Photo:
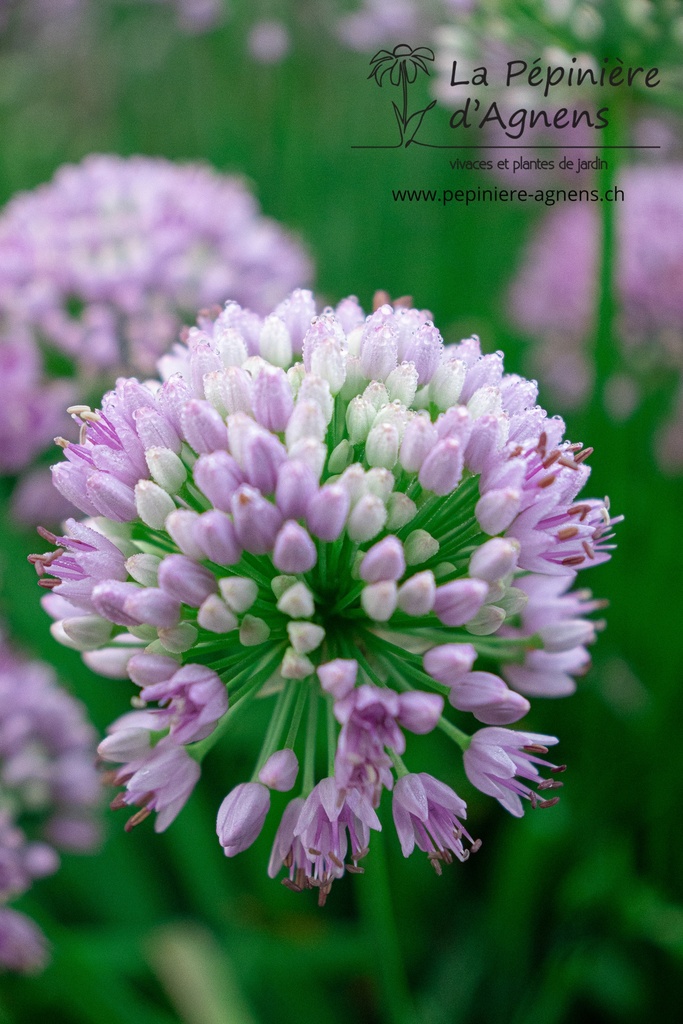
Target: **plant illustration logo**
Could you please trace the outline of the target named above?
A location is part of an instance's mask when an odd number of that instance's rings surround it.
[[[434,53],[430,48],[421,46],[414,49],[406,44],[397,44],[392,51],[381,49],[372,58],[370,62],[372,69],[368,77],[375,80],[378,86],[382,87],[387,77],[391,85],[401,89],[401,105],[392,100],[392,105],[398,125],[400,136],[395,148],[407,147],[414,141],[426,113],[436,105],[435,99],[424,108],[409,114],[408,97],[408,86],[416,81],[419,70],[429,76],[429,68],[427,62],[436,60]]]

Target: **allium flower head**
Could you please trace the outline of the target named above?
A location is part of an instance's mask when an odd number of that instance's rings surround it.
[[[683,311],[680,283],[683,275],[683,167],[675,165],[626,167],[619,182],[628,200],[616,208],[617,239],[616,280],[620,311],[619,336],[621,365],[606,383],[605,399],[614,418],[627,419],[649,387],[665,375],[677,382],[676,397],[654,445],[658,462],[670,472],[680,472],[683,464]],[[534,340],[532,359],[547,386],[566,409],[582,405],[593,394],[594,370],[589,341],[595,329],[600,226],[596,210],[579,205],[554,209],[540,226],[510,291],[511,312],[519,327]]]
[[[50,667],[39,662],[22,660],[9,649],[4,638],[0,638],[0,881],[0,969],[29,972],[42,968],[47,958],[47,944],[38,927],[26,916],[7,907],[7,903],[26,892],[36,879],[55,873],[60,863],[56,847],[79,851],[91,849],[99,837],[93,813],[99,801],[100,785],[95,766],[95,734],[80,704],[58,686]]]
[[[301,245],[276,223],[262,215],[246,184],[240,178],[220,174],[203,164],[175,164],[161,158],[90,155],[81,164],[61,167],[51,182],[12,198],[0,215],[0,367],[8,396],[0,411],[0,473],[14,473],[24,468],[70,425],[61,412],[68,402],[84,396],[103,378],[109,383],[119,373],[153,374],[157,358],[172,345],[183,323],[193,322],[197,309],[220,302],[227,293],[260,313],[266,312],[296,284],[309,278],[310,265]],[[35,507],[46,500],[39,481],[33,480],[17,498],[17,515],[30,521]],[[70,361],[72,375],[49,383],[38,346],[58,351],[58,359]]]
[[[446,783],[405,767],[410,735],[444,731],[465,753],[468,778],[517,813],[520,794],[543,806],[526,783],[546,787],[531,753],[539,737],[502,728],[524,717],[531,696],[568,694],[600,624],[587,618],[597,607],[587,591],[567,592],[579,571],[609,559],[613,524],[606,502],[578,497],[589,476],[588,450],[564,440],[564,424],[536,405],[536,384],[504,372],[502,354],[482,355],[477,338],[446,346],[429,313],[382,296],[368,317],[352,296],[318,314],[312,293],[298,289],[264,318],[231,301],[214,320],[206,316],[159,365],[161,381],[120,380],[98,410],[76,407],[82,435],[53,469],[55,484],[90,517],[82,524],[71,519],[50,553],[33,556],[57,639],[83,651],[86,662],[106,676],[128,676],[138,688],[136,710],[117,721],[99,749],[102,757],[119,765],[111,779],[126,788],[114,803],[139,806],[131,825],[156,809],[158,830],[170,824],[198,779],[201,760],[259,694],[273,701],[273,716],[252,774],[225,796],[216,827],[225,855],[232,856],[255,842],[270,811],[270,790],[291,791],[301,768],[302,791],[287,804],[270,860],[270,875],[287,868],[286,884],[297,891],[315,887],[323,904],[335,879],[361,869],[384,790],[394,789],[394,818],[405,855],[418,845],[437,868],[479,846],[464,828],[466,804]],[[327,766],[319,765],[316,735],[322,712],[326,718]],[[470,715],[488,727],[468,736]]]

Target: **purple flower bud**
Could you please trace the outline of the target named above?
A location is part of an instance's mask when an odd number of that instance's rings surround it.
[[[375,583],[386,580],[397,580],[401,578],[406,568],[403,546],[396,536],[391,535],[376,543],[365,555],[360,566],[360,579],[370,583]]]
[[[293,750],[286,748],[274,752],[264,764],[258,775],[259,782],[268,787],[277,791],[284,792],[291,790],[295,783],[299,769],[298,760]]]
[[[306,516],[308,528],[313,535],[326,542],[331,542],[337,539],[343,530],[350,507],[350,501],[347,491],[340,484],[327,484],[322,487],[311,499],[308,505]]]
[[[513,488],[504,488],[489,491],[480,498],[475,508],[475,515],[483,531],[489,535],[494,536],[506,530],[512,523],[520,509],[521,500],[519,491]]]
[[[419,617],[429,614],[433,608],[436,592],[436,586],[433,573],[428,570],[416,574],[408,580],[399,588],[398,597],[398,607],[408,615]]]
[[[231,505],[237,538],[244,549],[253,554],[259,555],[264,554],[272,549],[277,533],[282,523],[282,517],[277,507],[265,499],[259,491],[247,485],[242,485],[233,496]]]
[[[401,726],[417,734],[425,734],[431,732],[436,726],[443,711],[444,701],[440,695],[421,691],[410,691],[399,694],[399,712],[397,720]]]
[[[134,648],[119,646],[112,646],[93,651],[83,653],[83,660],[88,667],[98,675],[114,679],[127,679],[127,663],[135,652]]]
[[[135,500],[134,489],[124,483],[109,473],[103,472],[94,472],[87,477],[86,488],[86,496],[89,504],[95,508],[96,514],[104,516],[118,522],[127,522],[136,519],[138,515]],[[70,496],[62,491],[68,499]]]
[[[496,537],[486,542],[475,550],[470,559],[469,570],[471,576],[492,583],[502,579],[515,569],[520,551],[519,541]]]
[[[206,556],[197,536],[197,528],[200,518],[199,513],[188,509],[176,509],[168,517],[165,524],[166,530],[183,554],[197,561],[201,561]]]
[[[1,907],[0,912],[0,965],[6,970],[24,974],[31,974],[39,972],[49,962],[48,943],[40,928],[26,915],[7,907]]]
[[[459,483],[462,475],[464,464],[462,446],[456,438],[450,437],[438,442],[426,457],[419,471],[418,479],[423,488],[441,496],[451,493]]]
[[[275,493],[277,504],[285,519],[299,519],[305,516],[311,498],[317,493],[318,485],[315,475],[309,466],[302,461],[290,459],[282,464],[278,471]]]
[[[159,628],[171,628],[177,625],[180,618],[180,606],[178,600],[157,588],[141,588],[125,600],[124,610],[142,623]]]
[[[168,680],[178,669],[178,664],[174,659],[167,656],[144,653],[138,653],[133,656],[128,663],[128,672],[131,680],[141,687]]]
[[[478,580],[465,579],[453,581],[437,588],[434,606],[434,610],[441,622],[449,626],[462,626],[474,616],[485,601],[488,591],[488,586],[484,581]]]
[[[438,436],[436,428],[431,422],[427,413],[418,413],[406,424],[400,451],[400,462],[404,469],[410,472],[418,472],[421,468],[425,459],[436,445]]]
[[[132,414],[138,436],[145,450],[154,447],[168,448],[176,454],[180,454],[181,446],[181,440],[171,421],[157,409],[150,407],[140,407]]]
[[[448,643],[431,648],[423,657],[423,667],[428,674],[438,681],[448,686],[452,685],[454,681],[470,671],[477,657],[476,651],[472,645],[467,643]]]
[[[72,463],[62,462],[51,467],[52,483],[63,497],[77,508],[89,516],[96,516],[100,514],[99,509],[87,495],[87,480],[90,474],[90,468],[83,465],[77,465]]]
[[[307,531],[293,520],[288,520],[281,528],[276,538],[273,553],[273,563],[282,573],[295,574],[307,572],[316,564],[317,558],[316,547]]]
[[[214,507],[222,511],[227,512],[231,510],[231,502],[234,494],[244,481],[244,476],[239,466],[233,457],[224,451],[216,451],[209,454],[201,454],[194,466],[193,471],[194,481],[201,490],[211,502]]]
[[[209,595],[217,591],[217,582],[212,572],[203,566],[182,555],[171,554],[164,558],[159,568],[159,585],[167,594],[181,602],[197,609]]]
[[[482,473],[491,465],[498,461],[498,454],[502,446],[501,427],[498,417],[491,415],[483,415],[473,424],[465,452],[465,461],[468,468],[474,473]]]
[[[430,321],[421,325],[410,337],[407,345],[402,353],[403,359],[414,363],[418,373],[418,381],[420,385],[429,383],[441,360],[443,349],[443,341],[440,333]]]
[[[275,491],[278,469],[287,460],[287,452],[282,442],[273,435],[265,431],[260,431],[255,429],[244,443],[242,463],[248,483],[260,490],[262,494],[270,494]]]
[[[270,804],[270,794],[266,786],[259,783],[242,783],[230,792],[221,803],[217,818],[217,834],[226,856],[234,856],[251,846],[261,832]]]
[[[225,512],[214,509],[201,514],[198,518],[195,529],[196,540],[205,557],[219,565],[228,566],[236,564],[242,556],[242,551],[237,539],[235,527],[231,519]]]
[[[284,371],[278,367],[266,366],[256,377],[252,386],[252,401],[255,418],[264,428],[275,433],[280,433],[284,432],[294,407],[291,387]]]
[[[192,399],[184,405],[181,414],[181,421],[183,433],[189,445],[198,453],[209,453],[227,448],[227,433],[226,426],[221,416],[209,402],[197,399]]]
[[[347,696],[355,687],[358,669],[358,662],[354,659],[343,659],[339,658],[321,665],[317,669],[317,673],[324,691],[329,694],[336,700],[340,700]]]
[[[398,359],[397,332],[395,328],[388,325],[368,326],[364,331],[360,356],[362,373],[366,379],[382,381],[396,368]]]
[[[448,701],[459,710],[472,712],[477,719],[487,725],[503,725],[517,721],[528,712],[530,704],[524,697],[508,688],[501,678],[491,673],[475,671],[468,673],[452,682]]]
[[[140,620],[137,616],[125,611],[125,604],[128,598],[140,592],[140,588],[134,584],[111,580],[96,584],[92,592],[92,602],[97,612],[110,621],[122,626],[135,626],[140,625]]]

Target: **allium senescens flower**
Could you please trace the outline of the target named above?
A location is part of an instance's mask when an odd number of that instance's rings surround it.
[[[611,413],[620,420],[629,416],[647,390],[664,380],[677,382],[668,416],[658,432],[654,453],[663,469],[679,473],[683,467],[683,306],[680,283],[683,277],[683,165],[671,165],[626,167],[619,182],[629,200],[615,208],[618,247],[616,277],[620,314],[620,367],[607,381],[605,394]],[[544,381],[566,408],[578,406],[591,399],[594,371],[589,341],[595,329],[597,272],[599,255],[600,223],[594,208],[578,206],[554,209],[540,226],[509,292],[512,314],[520,328],[534,339],[533,359]]]
[[[275,222],[263,216],[245,182],[201,164],[176,164],[160,158],[92,155],[79,164],[61,167],[49,183],[14,197],[0,214],[0,367],[7,394],[0,408],[0,474],[20,472],[70,426],[62,408],[96,388],[96,395],[120,373],[153,373],[158,356],[169,349],[184,322],[193,323],[197,309],[222,301],[226,293],[264,314],[295,285],[308,279],[311,267],[301,244]],[[24,483],[16,499],[17,518],[35,522],[36,506],[44,518],[46,497],[40,476]],[[61,375],[66,359],[71,375],[49,382],[56,368],[44,366],[42,351],[47,350]]]
[[[95,731],[86,719],[82,706],[58,686],[49,665],[18,658],[0,638],[0,969],[28,972],[41,968],[47,958],[46,941],[39,928],[28,917],[6,905],[27,891],[36,879],[52,874],[60,864],[55,846],[80,851],[91,849],[99,836],[92,812],[99,802],[100,786],[95,766]]]
[[[344,870],[361,871],[383,791],[394,789],[394,817],[403,852],[420,847],[437,868],[477,847],[465,828],[466,802],[443,781],[410,769],[409,735],[444,731],[464,752],[468,779],[519,815],[522,797],[541,807],[555,803],[556,767],[538,757],[556,739],[506,728],[526,715],[530,696],[558,696],[571,692],[599,624],[586,617],[597,608],[586,591],[568,592],[578,572],[609,558],[613,522],[607,503],[577,496],[588,479],[587,450],[563,439],[564,424],[536,405],[536,384],[504,372],[501,354],[482,355],[476,337],[447,347],[427,312],[382,301],[368,318],[352,296],[318,315],[312,294],[297,290],[264,319],[230,301],[215,320],[205,317],[159,365],[163,383],[121,379],[96,411],[77,406],[83,436],[53,469],[55,484],[91,518],[68,523],[53,552],[34,557],[57,639],[81,650],[90,666],[111,677],[130,676],[145,707],[116,721],[99,749],[103,758],[121,765],[112,778],[126,788],[114,803],[139,805],[133,824],[155,809],[160,830],[175,817],[198,779],[201,759],[260,694],[272,694],[273,714],[251,777],[227,795],[217,815],[218,839],[230,857],[254,842],[270,810],[270,790],[291,791],[303,759],[302,790],[286,805],[268,870],[286,869],[289,888],[318,887],[321,903]],[[319,765],[316,732],[321,714],[326,718],[327,766]]]

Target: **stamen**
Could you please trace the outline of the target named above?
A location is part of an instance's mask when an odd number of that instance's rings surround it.
[[[550,453],[550,455],[542,462],[543,468],[548,469],[552,465],[559,459],[560,459],[561,453],[557,448]]]
[[[569,556],[561,561],[561,565],[571,566],[580,565],[585,561],[585,557],[582,555],[576,555],[574,556]]]
[[[472,844],[471,848],[471,853],[476,853],[480,849],[482,845],[482,839],[476,839]]]
[[[70,441],[61,436],[58,436],[53,439],[55,444],[61,448],[65,449],[69,447],[71,443]]]
[[[579,531],[579,527],[572,525],[561,528],[557,533],[558,540],[563,541],[571,538],[577,535]]]
[[[548,748],[540,744],[527,744],[522,749],[527,752],[537,754],[548,754]]]
[[[575,456],[575,460],[577,464],[581,464],[584,461],[590,457],[594,450],[592,447],[588,447]]]
[[[299,894],[302,890],[300,887],[288,878],[283,878],[280,883],[291,891]]]
[[[344,864],[336,854],[332,851],[328,851],[328,858],[338,867],[344,869]]]
[[[365,868],[354,864],[346,864],[345,867],[348,872],[354,874],[365,874]]]
[[[321,856],[321,851],[312,847],[311,846],[308,850],[308,851],[311,856],[316,857]]]
[[[584,540],[582,543],[582,547],[588,557],[592,560],[594,560],[595,555],[592,547],[588,541]]]
[[[555,805],[559,802],[560,798],[558,797],[554,797],[549,799],[540,801],[537,802],[537,808],[543,809],[551,807]]]
[[[537,486],[541,489],[550,486],[556,479],[556,474],[550,474],[539,481]]]
[[[539,783],[537,788],[539,792],[544,790],[562,788],[563,786],[563,782],[559,780],[555,779],[546,779]]]
[[[135,827],[141,823],[151,814],[151,810],[147,807],[144,807],[128,819],[124,826],[124,830],[128,832],[132,831]]]

